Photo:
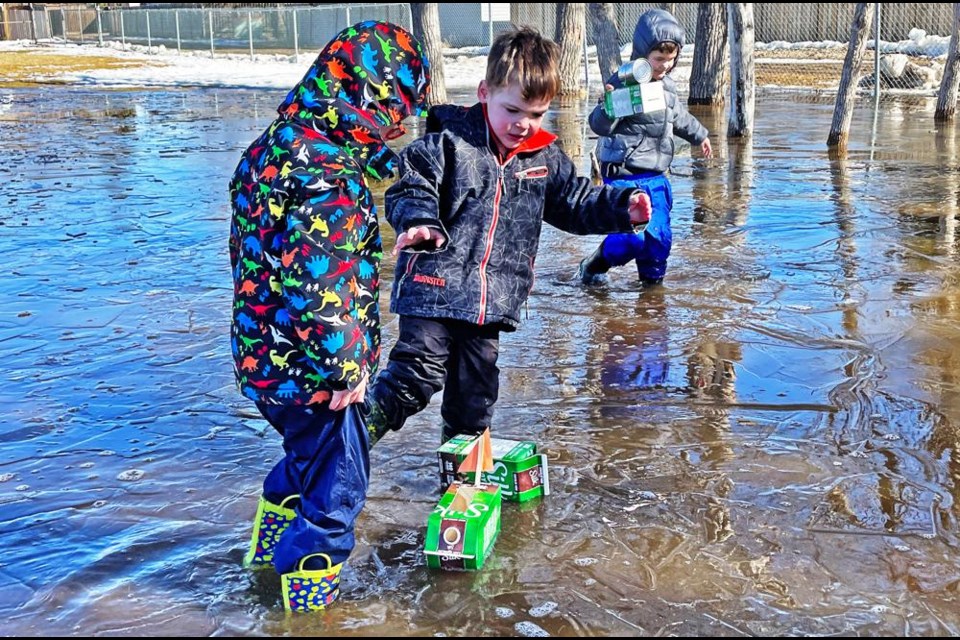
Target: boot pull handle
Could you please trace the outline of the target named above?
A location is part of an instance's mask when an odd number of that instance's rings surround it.
[[[298,571],[300,572],[304,571],[304,563],[311,558],[316,557],[320,557],[326,560],[327,564],[325,570],[332,569],[333,565],[331,558],[327,554],[323,553],[316,553],[302,557],[298,565]]]

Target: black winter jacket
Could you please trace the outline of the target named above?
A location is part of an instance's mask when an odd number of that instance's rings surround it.
[[[521,308],[534,284],[534,265],[543,221],[574,234],[602,234],[631,231],[627,205],[633,189],[594,187],[588,179],[578,176],[573,162],[553,143],[557,137],[542,130],[501,161],[493,147],[482,103],[469,108],[446,105],[430,109],[427,135],[408,146],[401,156],[400,178],[386,193],[386,217],[398,234],[418,225],[440,229],[449,240],[439,249],[426,252],[404,251],[398,259],[390,310],[402,315],[454,319],[481,325],[499,323],[508,331],[519,325]]]

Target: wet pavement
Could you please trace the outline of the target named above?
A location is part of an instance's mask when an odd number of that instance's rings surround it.
[[[712,130],[717,159],[703,161],[682,152],[675,162],[674,252],[664,287],[642,290],[630,266],[614,271],[607,286],[586,290],[573,278],[577,263],[599,242],[546,229],[538,261],[538,278],[523,327],[502,340],[496,436],[536,440],[550,457],[552,495],[536,505],[505,505],[502,535],[486,568],[477,574],[431,573],[421,552],[427,516],[439,498],[434,455],[440,418],[434,405],[375,449],[370,497],[358,527],[359,545],[345,573],[341,601],[325,615],[285,616],[276,575],[241,569],[260,482],[281,451],[279,441],[233,385],[228,342],[231,287],[227,253],[227,181],[243,148],[268,124],[283,93],[240,91],[105,91],[49,87],[0,91],[2,306],[0,310],[0,542],[0,612],[10,635],[945,635],[960,632],[958,532],[960,313],[958,133],[933,126],[933,100],[884,102],[876,120],[868,107],[856,111],[848,156],[831,160],[824,147],[833,111],[829,100],[761,99],[753,145],[724,139],[723,113],[697,112]],[[578,109],[558,109],[549,125],[574,155],[592,147]],[[388,347],[398,326],[388,313],[384,333]]]

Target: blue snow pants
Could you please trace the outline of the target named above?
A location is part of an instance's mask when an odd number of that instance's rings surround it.
[[[354,524],[365,502],[369,481],[369,459],[366,427],[356,403],[340,411],[331,411],[327,405],[270,405],[258,403],[257,407],[267,420],[283,437],[284,456],[269,473],[263,482],[263,496],[276,505],[291,495],[300,495],[300,503],[296,508],[297,516],[279,539],[274,556],[275,569],[281,574],[297,571],[300,558],[317,553],[326,553],[335,565],[345,561],[355,546]],[[319,566],[311,566],[312,559],[305,564],[305,570],[325,568],[325,561],[319,560]]]
[[[673,204],[672,186],[664,173],[646,173],[632,176],[604,179],[604,183],[619,187],[631,187],[642,190],[650,197],[652,205],[652,214],[649,222],[643,232],[633,233],[621,233],[608,235],[602,243],[602,255],[611,266],[621,266],[632,260],[636,261],[639,277],[644,280],[659,281],[664,277],[672,243],[672,236],[670,215]]]

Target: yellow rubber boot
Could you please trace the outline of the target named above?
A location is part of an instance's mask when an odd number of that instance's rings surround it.
[[[272,564],[275,547],[280,536],[287,528],[296,516],[296,512],[287,506],[298,499],[299,495],[287,496],[280,505],[269,502],[266,498],[260,496],[250,546],[242,565],[248,568],[258,568]]]
[[[281,581],[285,610],[295,612],[306,612],[323,610],[335,601],[339,595],[340,574],[343,567],[343,563],[331,566],[331,559],[325,554],[313,554],[300,559],[297,571],[281,575]],[[325,559],[328,568],[317,570],[303,570],[303,564],[312,557],[321,557]]]

